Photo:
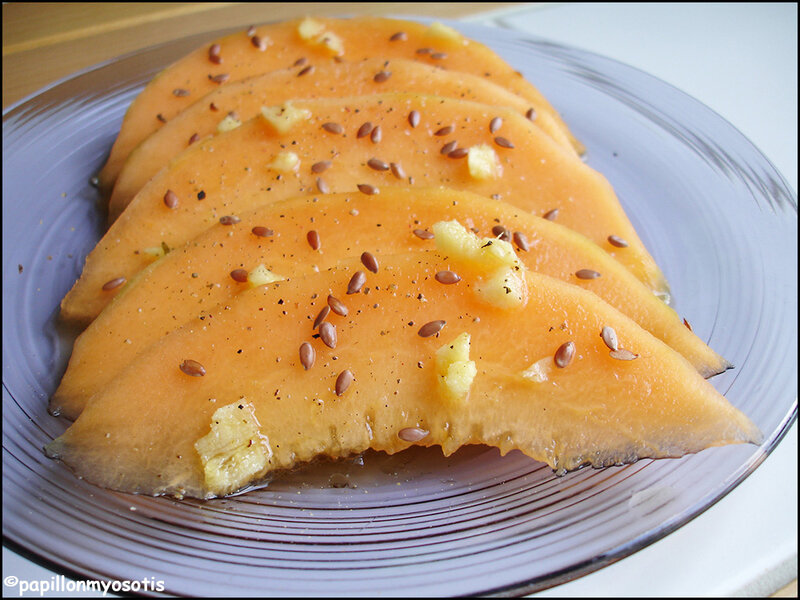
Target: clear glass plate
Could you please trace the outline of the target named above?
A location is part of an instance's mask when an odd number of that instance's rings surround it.
[[[351,461],[311,465],[248,495],[205,502],[142,497],[104,491],[75,478],[63,465],[46,459],[41,448],[65,429],[67,422],[47,415],[46,404],[65,367],[73,336],[55,324],[59,302],[79,274],[84,258],[102,234],[105,222],[89,180],[102,164],[132,98],[159,69],[217,34],[194,36],[115,60],[71,77],[6,110],[3,119],[3,539],[56,570],[83,579],[165,581],[167,594],[202,596],[298,595],[303,596],[467,595],[518,594],[548,587],[594,571],[662,538],[714,504],[759,466],[796,419],[797,361],[797,198],[768,161],[734,128],[702,104],[649,75],[600,56],[503,31],[454,22],[462,32],[491,46],[544,92],[588,149],[588,163],[609,178],[635,226],[671,282],[674,306],[704,340],[737,366],[711,381],[766,434],[763,445],[715,448],[682,459],[650,461],[601,470],[586,469],[558,478],[544,465],[515,452],[503,457],[488,447],[468,447],[446,460],[435,450],[414,449],[391,458],[372,453]]]

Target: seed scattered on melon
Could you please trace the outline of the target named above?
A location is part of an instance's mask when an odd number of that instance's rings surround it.
[[[575,274],[577,278],[585,280],[595,279],[600,277],[602,275],[598,272],[590,269],[579,269]]]
[[[313,324],[312,329],[317,329],[321,323],[325,320],[330,312],[330,307],[326,304],[319,312],[316,317]]]
[[[557,367],[562,368],[566,368],[572,361],[575,355],[576,350],[574,342],[569,341],[562,344],[557,350],[554,355],[554,362]]]
[[[622,348],[610,351],[609,354],[611,357],[617,360],[630,361],[636,359],[639,355],[632,352],[632,351]]]
[[[335,297],[330,294],[327,299],[328,305],[333,312],[338,315],[343,316],[347,316],[349,311],[342,301]]]
[[[220,217],[219,222],[223,225],[229,226],[230,225],[238,224],[242,220],[238,216],[232,215],[227,215]]]
[[[450,125],[448,125],[440,128],[434,132],[433,136],[446,136],[451,134],[454,130],[454,126]]]
[[[618,248],[623,248],[628,247],[628,242],[622,238],[616,235],[610,235],[607,239],[610,244]]]
[[[307,240],[311,248],[316,251],[321,247],[321,242],[319,234],[316,230],[312,230],[307,233]]]
[[[436,321],[431,321],[423,325],[418,331],[418,336],[425,338],[433,336],[438,334],[446,324],[446,321],[442,320],[434,320]]]
[[[410,428],[404,428],[398,431],[397,435],[401,440],[409,442],[416,442],[420,441],[429,435],[430,431],[415,427]]]
[[[270,237],[274,235],[274,231],[273,230],[263,226],[256,226],[251,229],[253,234],[259,237]]]
[[[287,172],[298,171],[300,164],[300,160],[297,154],[293,152],[284,151],[277,154],[273,160],[266,167],[281,172]]]
[[[503,123],[502,117],[495,117],[490,121],[489,128],[490,133],[494,134],[499,130]]]
[[[246,269],[239,268],[231,271],[230,275],[233,280],[242,283],[247,282],[249,273]]]
[[[458,141],[454,140],[449,142],[442,146],[440,150],[440,154],[444,155],[448,155],[453,152],[457,149],[457,142]]]
[[[179,201],[178,196],[172,190],[168,190],[164,196],[163,200],[165,205],[169,208],[174,209],[178,207]]]
[[[179,97],[185,97],[190,95],[190,91],[186,89],[182,88],[177,88],[172,91],[174,96]]]
[[[338,342],[336,327],[328,321],[324,321],[319,324],[319,332],[320,338],[326,346],[334,350]]]
[[[433,239],[435,234],[426,230],[418,229],[413,230],[413,234],[419,238],[425,240]]]
[[[513,143],[506,138],[498,136],[494,138],[495,144],[501,147],[508,149],[512,149],[515,147]]]
[[[105,283],[101,288],[105,291],[109,291],[117,288],[122,285],[126,282],[126,277],[118,277],[113,279],[112,279]]]
[[[226,73],[214,75],[209,74],[208,77],[210,81],[220,84],[225,82],[229,79],[230,75]]]
[[[364,285],[366,281],[366,274],[362,271],[357,271],[351,278],[348,284],[347,291],[348,295],[359,293]]]
[[[485,180],[495,178],[500,175],[500,165],[495,152],[490,146],[483,144],[470,147],[468,155],[468,161],[469,173],[474,179],[481,180]]]
[[[416,128],[420,121],[420,113],[416,110],[412,110],[408,116],[408,122],[412,128]]]
[[[338,376],[336,380],[335,387],[335,392],[337,396],[341,396],[345,393],[352,383],[354,379],[352,372],[348,370],[343,370]]]
[[[200,377],[205,375],[206,371],[203,365],[196,361],[191,359],[185,359],[179,366],[180,370],[187,375],[195,377]]]
[[[203,469],[205,485],[210,494],[218,496],[229,494],[236,491],[255,479],[266,470],[272,454],[267,438],[260,433],[260,428],[253,403],[235,402],[215,411],[211,419],[209,433],[195,442],[194,446],[200,458]]]
[[[330,192],[330,188],[325,180],[321,178],[317,178],[316,183],[317,188],[320,193],[326,194]]]
[[[618,350],[618,340],[617,335],[614,329],[608,326],[604,326],[601,332],[601,337],[608,348],[615,351]]]
[[[523,232],[517,231],[513,234],[513,241],[519,249],[526,252],[529,251],[529,244],[526,236]]]
[[[546,212],[543,216],[543,218],[550,221],[554,221],[557,217],[560,209],[556,208]]]
[[[435,276],[435,280],[440,283],[447,285],[455,284],[461,281],[461,277],[456,273],[452,271],[446,270],[436,272]]]
[[[270,42],[269,38],[263,38],[257,35],[253,35],[251,38],[251,42],[253,46],[262,52],[266,50]]]
[[[693,331],[691,324],[690,324],[686,318],[684,318],[683,321],[683,323],[685,326],[689,331]]]
[[[448,55],[446,53],[442,52],[435,52],[430,54],[430,57],[435,60],[441,60],[446,59]]]
[[[328,169],[332,165],[332,161],[320,161],[313,164],[311,168],[311,172],[315,174],[321,173]]]
[[[447,154],[448,158],[459,159],[464,158],[468,156],[469,152],[469,148],[462,147],[460,148],[456,148]]]
[[[367,161],[367,165],[372,169],[378,171],[385,171],[389,170],[389,165],[385,162],[377,158],[372,158]]]
[[[357,187],[361,192],[367,195],[374,195],[379,193],[379,189],[375,186],[368,184],[358,184]]]
[[[220,53],[221,49],[220,44],[214,43],[209,48],[209,59],[212,63],[217,64],[222,64],[222,59]]]
[[[285,134],[297,123],[311,118],[311,113],[309,110],[295,107],[288,101],[282,105],[261,108],[261,115],[263,119],[275,129],[278,133]]]
[[[373,126],[371,122],[366,122],[361,125],[357,131],[356,138],[360,139],[367,136],[372,132]]]
[[[231,131],[241,126],[243,122],[237,118],[232,114],[228,114],[218,123],[217,127],[217,131],[220,133]]]
[[[436,351],[435,360],[435,367],[441,390],[444,396],[453,401],[463,401],[467,396],[477,373],[476,362],[469,359],[471,337],[468,333],[463,332],[452,341],[442,346]]]
[[[361,262],[370,272],[377,273],[379,266],[378,262],[374,255],[369,252],[363,252],[361,256]]]
[[[406,33],[402,31],[399,31],[395,33],[388,39],[391,41],[406,41],[408,38],[407,33]]]
[[[284,280],[285,278],[271,271],[263,264],[259,264],[247,274],[247,280],[251,288],[252,287],[258,287],[278,281]]]
[[[527,110],[525,115],[528,120],[533,121],[536,119],[537,115],[536,110],[532,107]]]
[[[379,72],[374,76],[373,80],[377,83],[382,83],[388,80],[391,76],[391,72],[383,70]]]
[[[312,73],[315,69],[314,65],[308,65],[303,68],[297,73],[297,77],[299,77]]]
[[[380,125],[374,127],[370,133],[370,138],[371,142],[375,144],[379,143],[382,139],[382,129]]]
[[[309,370],[313,366],[316,357],[316,353],[312,345],[308,342],[303,342],[299,349],[299,354],[300,360],[302,365],[305,370]]]

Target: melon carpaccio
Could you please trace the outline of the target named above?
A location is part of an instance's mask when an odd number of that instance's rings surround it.
[[[676,457],[724,444],[758,442],[762,434],[681,356],[591,292],[540,274],[522,271],[521,302],[509,309],[487,302],[480,281],[487,274],[429,251],[383,256],[377,272],[366,271],[359,259],[342,260],[333,268],[244,291],[207,314],[199,316],[146,349],[91,400],[75,423],[46,448],[48,456],[62,460],[86,480],[120,491],[206,498],[235,492],[278,472],[321,456],[341,457],[371,449],[394,453],[413,445],[440,445],[447,456],[464,444],[489,444],[505,453],[515,448],[563,473],[583,465],[608,466],[648,458]],[[331,312],[315,332],[312,322],[331,294],[347,308]],[[456,270],[461,276],[459,283],[442,283],[436,274]],[[611,351],[600,334],[613,329],[620,350]]]
[[[233,120],[244,121],[258,115],[262,106],[276,105],[295,98],[338,97],[402,91],[469,100],[489,105],[510,107],[525,115],[530,107],[530,103],[486,79],[469,73],[447,71],[429,65],[407,60],[388,60],[381,58],[352,63],[326,63],[315,68],[305,65],[273,71],[220,87],[183,110],[137,146],[129,156],[118,176],[109,203],[109,220],[113,222],[139,190],[165,165],[195,140],[217,133],[219,127]],[[535,124],[562,146],[571,150],[570,140],[549,113],[544,112],[535,119]]]
[[[68,320],[89,323],[119,290],[107,289],[110,281],[128,280],[150,263],[144,249],[166,244],[170,249],[184,244],[222,218],[230,218],[266,202],[280,200],[306,193],[359,191],[376,197],[384,187],[419,187],[442,186],[473,191],[488,198],[500,199],[539,216],[558,210],[558,222],[581,233],[604,248],[654,291],[662,293],[668,288],[660,270],[640,240],[606,179],[557,144],[527,119],[512,110],[466,101],[414,94],[393,93],[349,98],[296,100],[288,107],[277,108],[228,131],[189,146],[139,192],[87,258],[81,277],[62,302],[62,316]],[[357,135],[364,122],[381,131],[379,137]],[[628,247],[611,246],[609,236],[624,238]],[[489,125],[499,117],[504,126],[492,133]],[[420,120],[408,119],[413,112]]]
[[[488,202],[478,195],[439,188],[413,190],[389,187],[376,198],[359,193],[307,196],[265,205],[240,216],[240,221],[229,225],[216,224],[183,247],[168,253],[130,282],[77,339],[67,370],[50,403],[50,411],[75,420],[91,396],[99,392],[138,354],[166,334],[221,303],[225,303],[249,287],[246,275],[261,265],[280,278],[301,276],[334,266],[338,260],[368,253],[380,264],[382,256],[445,245],[444,241],[427,239],[437,223],[455,221],[487,238],[506,237],[513,241],[518,257],[528,268],[590,290],[686,357],[705,378],[726,370],[728,364],[685,326],[677,314],[599,247],[573,231],[499,201]],[[588,270],[600,277],[580,278]],[[317,236],[310,244],[309,235]]]
[[[298,65],[313,66],[336,60],[355,62],[367,58],[403,58],[454,71],[462,71],[484,77],[524,98],[536,113],[547,113],[559,123],[565,134],[574,140],[563,121],[538,90],[489,48],[465,37],[449,27],[438,24],[427,25],[403,20],[369,17],[351,19],[309,18],[255,27],[208,43],[165,69],[147,85],[128,109],[108,160],[98,177],[101,188],[109,191],[130,152],[148,136],[190,104],[222,85],[266,72]],[[574,141],[576,148],[581,149],[580,143]]]

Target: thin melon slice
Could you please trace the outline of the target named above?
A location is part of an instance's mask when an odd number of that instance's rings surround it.
[[[389,187],[376,197],[347,193],[302,197],[266,205],[241,215],[241,222],[229,226],[217,224],[139,273],[76,340],[67,370],[50,403],[50,411],[75,420],[91,395],[99,392],[140,352],[162,336],[251,287],[244,273],[252,273],[260,266],[280,279],[307,275],[331,267],[340,259],[370,253],[380,263],[383,256],[417,249],[452,248],[458,233],[470,243],[484,245],[486,237],[510,236],[518,256],[527,268],[589,289],[685,356],[705,378],[725,370],[730,365],[681,323],[680,317],[611,257],[583,236],[555,223],[533,216],[500,201],[488,202],[478,195],[438,188],[412,190]],[[441,230],[455,220],[457,229],[450,239],[425,240],[417,234]],[[321,245],[316,251],[307,240],[311,231],[317,232]],[[588,269],[601,275],[596,278],[581,278],[576,274]],[[465,253],[457,249],[452,258]],[[507,236],[496,228],[507,230]]]
[[[372,449],[394,454],[414,444],[441,447],[447,456],[464,444],[489,444],[505,453],[515,448],[563,473],[583,465],[608,466],[648,458],[677,457],[713,446],[760,441],[759,429],[702,378],[685,359],[590,292],[543,275],[522,271],[521,303],[507,310],[488,303],[481,291],[491,275],[425,252],[383,257],[377,273],[369,272],[357,292],[350,282],[363,267],[360,261],[343,261],[335,268],[245,291],[214,312],[195,319],[148,348],[91,401],[75,423],[45,449],[90,482],[119,491],[207,498],[231,493],[264,480],[277,470],[287,469],[322,456],[337,458]],[[344,302],[349,313],[328,315],[326,334],[316,338],[311,323],[330,293]],[[631,354],[615,358],[598,334],[606,327],[614,328],[621,347]],[[442,270],[458,270],[463,279],[458,284],[443,285],[434,276]],[[572,358],[562,349],[574,343]]]
[[[269,200],[276,201],[305,193],[359,191],[374,196],[387,187],[443,185],[473,191],[489,198],[501,199],[539,216],[558,208],[558,222],[582,233],[606,249],[650,288],[662,294],[667,287],[662,274],[638,237],[606,179],[560,147],[525,118],[510,110],[466,101],[411,94],[388,94],[339,99],[297,100],[287,107],[267,111],[269,119],[258,117],[234,129],[190,146],[143,188],[87,258],[81,277],[62,302],[62,316],[68,320],[90,322],[120,289],[108,289],[110,281],[128,280],[151,262],[143,249],[162,246],[178,247],[223,218],[233,217]],[[357,138],[357,132],[366,121],[382,129],[378,143],[369,137]],[[442,146],[456,144],[468,154],[457,159],[441,153]],[[609,244],[611,234],[625,239],[629,246],[620,249]],[[499,115],[505,123],[498,132],[490,133],[489,124]],[[501,146],[493,140],[499,135],[513,143],[514,149]],[[420,114],[419,124],[413,128],[408,117],[414,110]]]
[[[484,77],[525,99],[537,114],[547,113],[573,139],[560,117],[538,90],[488,47],[464,37],[449,28],[386,18],[363,17],[351,19],[300,19],[257,27],[210,42],[165,69],[148,84],[128,109],[108,160],[98,177],[101,188],[110,192],[114,182],[127,157],[140,142],[192,103],[220,86],[255,75],[300,64],[318,66],[334,60],[357,62],[365,58],[408,59],[454,71],[462,71]],[[575,148],[582,149],[576,140]]]
[[[387,60],[382,58],[353,63],[329,63],[310,69],[308,65],[274,71],[220,87],[182,111],[141,143],[129,156],[117,179],[109,204],[110,217],[116,218],[135,195],[160,169],[195,140],[217,133],[218,127],[233,115],[236,120],[243,121],[258,115],[262,106],[279,104],[297,98],[338,97],[393,92],[422,93],[479,102],[490,105],[510,107],[525,115],[530,107],[530,103],[486,79],[472,74],[448,71],[410,60]],[[546,111],[534,123],[564,147],[572,151],[569,139]]]

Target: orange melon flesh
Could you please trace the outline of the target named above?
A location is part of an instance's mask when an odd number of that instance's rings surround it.
[[[246,291],[203,318],[196,318],[147,349],[88,403],[78,420],[46,448],[48,456],[62,460],[80,476],[100,486],[126,492],[202,497],[226,494],[262,480],[278,469],[287,469],[322,456],[337,458],[371,449],[393,453],[413,445],[441,446],[447,456],[464,444],[488,444],[506,452],[516,449],[562,473],[584,465],[607,466],[648,458],[677,457],[713,446],[760,441],[759,429],[702,378],[685,359],[589,291],[536,273],[527,272],[526,303],[517,309],[499,309],[480,300],[474,289],[479,275],[460,268],[463,280],[454,286],[437,283],[433,274],[455,266],[435,253],[419,252],[383,257],[378,273],[369,273],[360,293],[346,294],[351,277],[363,267],[358,260],[342,261],[337,267]],[[219,408],[252,406],[259,430],[253,439],[265,454],[256,471],[223,486],[210,480],[195,443],[209,435]],[[464,333],[470,336],[469,359],[475,362],[475,375],[465,396],[448,396],[435,370],[436,352]],[[330,293],[343,300],[349,310],[348,316],[330,315],[327,320],[337,328],[338,342],[333,350],[313,337],[312,321]],[[639,355],[635,360],[614,360],[598,334],[605,325],[615,328],[621,346]],[[573,361],[562,369],[552,362],[558,347],[571,340],[577,349]],[[316,348],[316,360],[308,371],[301,366],[298,350],[304,341]],[[547,379],[535,382],[520,375],[541,360]],[[417,335],[423,324],[442,319],[446,325],[433,337]],[[190,376],[179,367],[189,358],[204,367],[204,376]],[[401,431],[414,427],[429,432],[416,442],[403,441]],[[354,377],[350,387],[336,389],[340,374],[348,369]]]
[[[559,207],[558,222],[579,232],[611,251],[612,255],[652,289],[663,293],[667,284],[630,223],[606,179],[560,147],[525,118],[512,111],[470,102],[423,95],[389,94],[339,99],[298,100],[292,104],[296,110],[309,110],[312,116],[295,124],[287,133],[280,134],[260,116],[235,129],[190,146],[144,187],[87,258],[81,277],[62,302],[62,317],[72,321],[90,322],[120,289],[102,290],[108,281],[121,277],[129,279],[150,263],[142,250],[165,243],[171,248],[180,246],[225,216],[242,213],[267,200],[253,193],[264,192],[273,202],[317,190],[323,180],[330,192],[349,192],[361,185],[373,186],[377,192],[386,187],[443,185],[501,199],[538,216]],[[505,121],[501,131],[516,148],[493,147],[502,173],[495,178],[477,179],[471,175],[467,158],[455,159],[439,153],[442,146],[454,139],[463,148],[494,144],[488,125],[498,115]],[[296,154],[300,166],[293,172],[277,172],[267,166],[281,154],[290,151]],[[382,141],[374,144],[369,137],[356,139],[356,132],[366,120],[382,128]],[[390,170],[378,171],[367,165],[374,158],[402,165],[404,180]],[[610,248],[607,238],[613,234],[628,240],[628,248]],[[170,190],[180,199],[177,208],[169,209],[163,200]],[[322,126],[332,121],[342,126],[344,134],[328,133]],[[416,109],[422,116],[418,127],[410,127],[407,116]],[[331,167],[318,175],[311,167],[321,161],[331,161]],[[441,127],[453,125],[452,136],[434,135]]]
[[[142,142],[129,156],[116,181],[109,205],[110,217],[117,217],[140,189],[175,156],[187,147],[194,136],[201,138],[217,133],[218,124],[232,111],[239,120],[247,120],[258,115],[262,106],[279,104],[295,98],[338,97],[393,92],[423,93],[479,102],[490,105],[511,107],[524,115],[530,107],[530,103],[488,80],[472,74],[447,71],[417,62],[402,60],[389,61],[381,58],[364,60],[358,63],[335,63],[323,64],[303,74],[308,65],[275,71],[220,87],[182,111]],[[562,146],[573,153],[569,139],[549,113],[543,112],[534,123]],[[376,74],[384,72],[392,73],[386,81],[375,81]]]
[[[555,223],[531,215],[502,202],[489,202],[474,194],[443,189],[414,189],[388,188],[375,198],[358,193],[302,197],[266,205],[241,215],[241,222],[230,226],[218,224],[151,265],[130,282],[77,339],[67,370],[49,405],[51,412],[75,420],[91,395],[99,392],[140,352],[162,336],[250,288],[246,282],[237,282],[229,275],[238,268],[250,271],[261,264],[280,277],[304,276],[334,266],[337,260],[369,252],[380,261],[384,255],[435,247],[435,241],[419,239],[412,231],[419,229],[431,231],[435,222],[457,220],[465,227],[477,229],[482,237],[492,237],[492,228],[500,223],[512,232],[522,232],[529,243],[529,251],[516,251],[527,268],[590,290],[682,354],[706,378],[729,368],[728,363],[685,327],[675,311],[662,302],[616,261],[583,236]],[[598,279],[579,279],[574,273],[587,268],[602,274]],[[312,229],[320,235],[321,249],[313,250],[306,238]],[[251,231],[257,227],[270,227],[274,235],[262,238]]]
[[[335,59],[356,62],[366,58],[409,59],[449,70],[471,73],[488,79],[525,99],[538,114],[546,113],[560,124],[564,132],[574,140],[558,114],[539,91],[489,48],[459,35],[456,40],[441,36],[424,24],[387,18],[361,17],[350,19],[317,18],[327,32],[341,38],[343,50],[340,55],[326,45],[302,39],[298,31],[303,19],[261,26],[255,29],[255,36],[270,43],[264,52],[258,49],[246,32],[239,32],[206,44],[165,69],[150,82],[129,107],[107,162],[98,176],[101,189],[110,190],[127,157],[139,143],[182,110],[219,86],[266,72],[290,67],[303,58],[315,67]],[[213,63],[208,52],[214,44],[219,44],[221,64]],[[402,31],[407,39],[391,41],[391,36]],[[210,78],[227,75],[226,80],[218,83]],[[427,48],[432,52],[420,53],[416,51]],[[576,139],[574,147],[583,150]]]

